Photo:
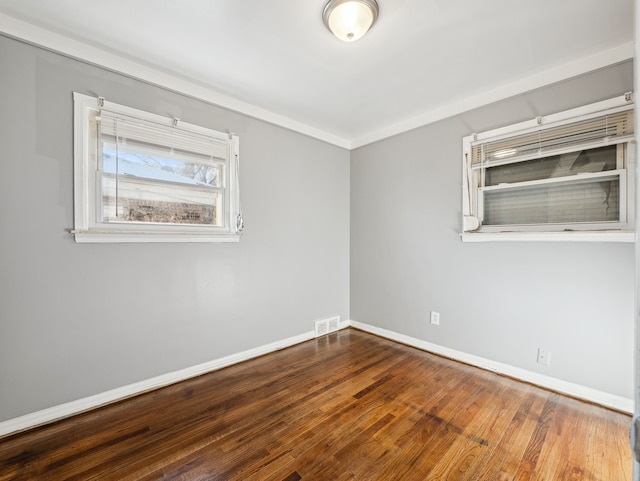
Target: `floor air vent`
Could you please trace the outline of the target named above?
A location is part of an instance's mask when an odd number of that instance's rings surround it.
[[[341,317],[337,316],[336,317],[328,318],[320,320],[315,321],[315,336],[318,337],[338,330],[339,326],[340,318]]]

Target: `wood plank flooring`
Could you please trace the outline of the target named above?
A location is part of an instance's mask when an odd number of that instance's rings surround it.
[[[416,481],[439,480],[527,480],[618,481],[631,480],[631,456],[628,440],[631,417],[569,398],[349,328],[327,336],[15,436],[0,439],[0,481],[15,480],[116,480],[120,481],[183,480],[294,481],[401,480]]]

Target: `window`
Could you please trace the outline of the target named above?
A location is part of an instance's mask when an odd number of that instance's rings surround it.
[[[102,99],[74,93],[75,150],[74,154],[75,224],[74,231],[76,242],[233,242],[238,240],[242,225],[239,200],[239,142],[238,137],[116,104]]]
[[[463,138],[463,240],[552,239],[634,241],[634,198],[633,105],[631,93],[621,97],[507,127]]]

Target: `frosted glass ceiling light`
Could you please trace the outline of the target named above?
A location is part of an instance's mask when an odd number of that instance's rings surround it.
[[[355,41],[362,37],[371,27],[377,18],[379,10],[376,0],[330,0],[325,6],[323,12],[323,20],[326,27],[339,39],[346,42]]]

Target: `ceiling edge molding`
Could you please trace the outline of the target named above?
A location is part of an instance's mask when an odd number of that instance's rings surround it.
[[[220,107],[300,133],[346,149],[352,148],[350,141],[320,129],[308,125],[221,93],[217,91],[105,50],[82,42],[10,16],[0,13],[0,31],[7,36],[128,76],[164,88],[199,99]]]
[[[547,70],[540,73],[461,100],[441,108],[432,110],[407,120],[351,140],[351,149],[355,149],[416,128],[447,118],[520,94],[590,72],[629,60],[634,58],[634,43],[630,42],[585,58],[579,59],[559,67]]]
[[[501,100],[634,58],[634,42],[627,43],[537,74],[424,113],[414,117],[353,139],[347,139],[224,94],[212,89],[113,53],[4,14],[0,13],[0,32],[6,35],[43,48],[138,79],[157,86],[190,96],[226,109],[291,130],[345,149],[351,150]]]

